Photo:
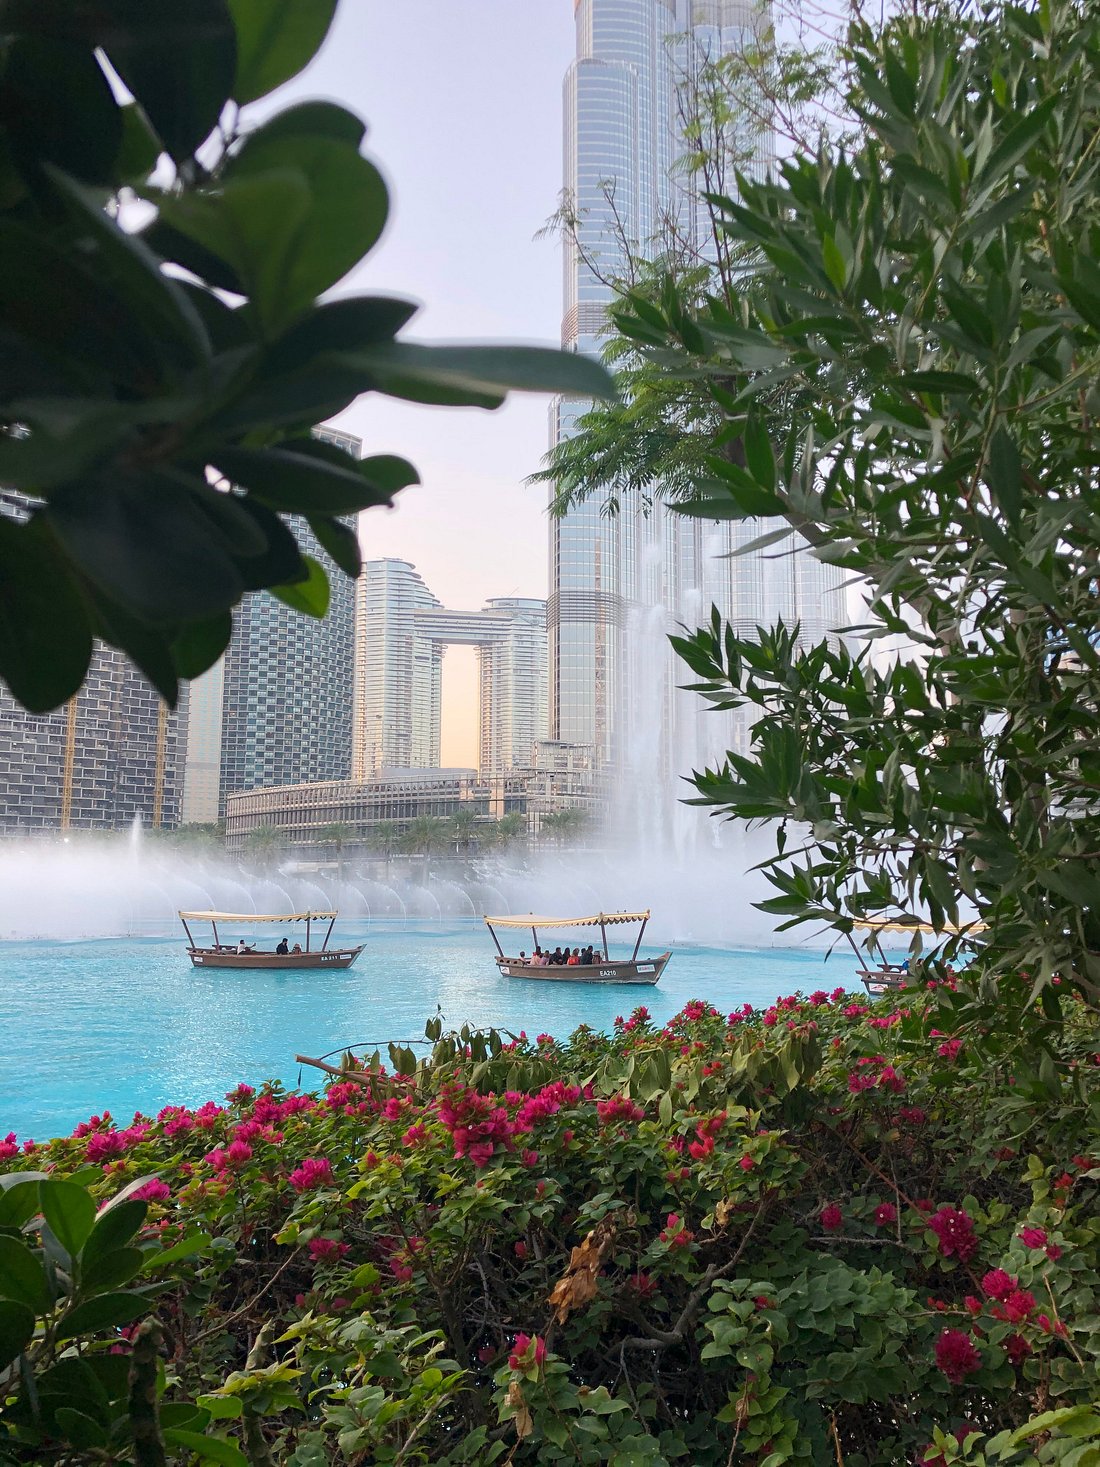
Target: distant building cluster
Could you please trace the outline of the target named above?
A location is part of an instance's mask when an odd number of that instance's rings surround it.
[[[623,493],[616,517],[593,500],[549,521],[550,599],[495,598],[478,609],[446,609],[405,559],[371,560],[355,584],[331,566],[304,520],[293,525],[300,542],[331,571],[332,608],[321,622],[295,612],[264,592],[247,596],[237,611],[231,644],[220,664],[195,681],[172,713],[118,652],[98,647],[85,688],[68,706],[42,718],[26,714],[0,686],[0,835],[31,830],[225,822],[230,848],[239,851],[263,829],[289,847],[317,845],[337,825],[364,841],[377,829],[466,812],[483,822],[522,813],[530,830],[565,811],[599,812],[612,790],[629,793],[649,829],[657,801],[675,802],[681,775],[744,743],[748,728],[738,714],[719,717],[678,687],[683,675],[669,648],[668,632],[704,619],[714,605],[742,636],[780,617],[814,642],[847,622],[840,572],[799,549],[778,558],[744,549],[761,531],[758,522],[712,524],[670,513],[660,495]],[[630,256],[669,247],[705,260],[713,248],[706,211],[684,172],[693,103],[706,65],[755,46],[771,25],[770,0],[575,0],[577,51],[565,83],[565,197],[572,205],[573,229],[566,241],[562,342],[571,351],[597,354],[606,335],[612,278],[626,274]],[[477,769],[441,769],[443,656],[455,644],[475,648],[479,668]],[[741,173],[761,175],[775,157],[766,99],[721,123]],[[550,415],[553,441],[572,437],[588,402],[559,398]],[[317,435],[360,456],[359,439],[322,427]],[[27,502],[0,494],[0,513],[25,514]]]

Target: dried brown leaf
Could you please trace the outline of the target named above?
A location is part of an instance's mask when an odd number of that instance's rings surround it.
[[[521,1441],[531,1434],[534,1428],[533,1418],[526,1402],[521,1383],[516,1380],[510,1382],[505,1404],[514,1412],[512,1419],[518,1437]]]
[[[565,1273],[555,1285],[549,1296],[548,1302],[555,1310],[558,1324],[564,1324],[570,1313],[585,1307],[597,1295],[599,1272],[605,1257],[612,1247],[617,1229],[616,1221],[611,1217],[598,1223],[586,1236],[580,1245],[572,1249],[569,1264]]]

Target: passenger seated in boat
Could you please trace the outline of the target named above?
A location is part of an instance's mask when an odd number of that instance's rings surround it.
[[[593,962],[593,948],[590,943],[582,951],[580,957],[581,965],[590,966]]]
[[[528,961],[525,950],[521,950],[517,959],[515,960],[517,964],[525,966],[528,965]]]
[[[249,950],[243,938],[240,938],[238,942],[236,950],[237,955],[245,955]]]
[[[277,945],[275,950],[276,954],[283,955],[289,955],[289,945],[287,940],[284,936]]]
[[[296,942],[293,947],[292,954],[296,955],[301,954],[302,950],[300,943]]]
[[[579,948],[575,948],[566,960],[566,964],[570,966],[576,966],[580,965],[580,952]]]

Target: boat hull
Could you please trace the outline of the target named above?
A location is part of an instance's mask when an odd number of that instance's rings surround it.
[[[347,969],[351,967],[364,950],[362,945],[354,948],[319,950],[294,954],[281,954],[270,952],[239,953],[195,948],[187,949],[194,967],[201,968],[275,970]]]
[[[666,952],[656,957],[634,960],[613,961],[590,965],[535,967],[506,958],[496,958],[497,966],[502,976],[539,981],[564,982],[580,982],[604,985],[656,985],[671,956],[671,952]]]

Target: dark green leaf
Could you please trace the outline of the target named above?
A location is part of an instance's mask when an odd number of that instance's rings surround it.
[[[39,1210],[38,1182],[45,1179],[44,1172],[11,1173],[0,1179],[0,1226],[19,1228]]]
[[[358,536],[354,530],[337,519],[312,514],[308,519],[310,527],[322,548],[328,553],[337,567],[350,577],[357,578],[362,571],[362,556]]]
[[[1014,522],[1018,520],[1023,503],[1022,468],[1018,449],[1013,439],[1003,426],[998,426],[992,436],[985,472],[986,481],[997,502],[1008,518]]]
[[[90,1417],[70,1406],[62,1406],[57,1409],[54,1418],[68,1443],[80,1450],[91,1450],[107,1448],[109,1440],[108,1432],[101,1425]]]
[[[451,347],[397,342],[340,354],[345,361],[367,369],[377,390],[411,400],[459,405],[498,406],[510,390],[558,393],[580,397],[615,397],[614,383],[603,367],[586,356],[538,347]]]
[[[748,468],[757,484],[770,494],[774,494],[776,486],[776,464],[767,425],[760,417],[754,414],[747,421],[744,440],[745,454]]]
[[[116,1203],[103,1209],[97,1217],[95,1225],[81,1252],[81,1265],[85,1268],[103,1255],[124,1247],[130,1242],[144,1222],[148,1209],[146,1201],[132,1199]]]
[[[1013,125],[990,154],[975,180],[975,184],[987,185],[1004,174],[1010,173],[1041,136],[1060,102],[1059,95],[1050,95],[1032,109],[1018,122]]]
[[[245,146],[262,137],[264,146],[271,149],[273,156],[277,156],[276,144],[283,139],[324,138],[342,143],[357,152],[366,134],[366,126],[357,114],[336,103],[321,101],[307,101],[284,109],[265,120],[260,130],[246,135]]]
[[[403,474],[395,467],[401,460],[387,461],[378,471],[384,482],[376,485],[362,464],[337,450],[343,464],[315,451],[321,446],[307,439],[272,449],[253,449],[229,446],[211,451],[215,464],[224,475],[272,508],[303,513],[351,513],[375,504],[389,504]],[[410,476],[404,482],[415,482],[415,471],[404,465]]]
[[[118,0],[106,10],[106,33],[99,38],[116,70],[145,113],[167,151],[177,162],[188,157],[213,130],[233,89],[237,63],[236,32],[225,0],[189,0],[184,7],[175,0]]]
[[[302,170],[281,166],[253,175],[225,179],[217,189],[174,197],[161,195],[157,197],[161,220],[228,264],[246,294],[252,298],[261,321],[272,333],[283,328],[308,302],[283,295],[279,286],[297,253],[305,247],[304,237],[312,205],[312,195],[308,178]]]
[[[311,556],[305,554],[303,558],[308,570],[308,579],[271,588],[272,594],[291,608],[320,619],[327,614],[330,598],[330,589],[328,579],[323,567]]]
[[[169,706],[175,706],[178,690],[178,679],[171,651],[170,634],[152,627],[94,588],[88,589],[96,635],[103,641],[125,652]]]
[[[77,1256],[91,1232],[95,1221],[95,1203],[85,1188],[71,1181],[50,1179],[39,1184],[39,1201],[43,1216],[57,1240],[71,1256]]]
[[[84,1335],[93,1335],[128,1324],[148,1310],[150,1301],[144,1295],[132,1292],[105,1293],[78,1304],[63,1315],[57,1327],[56,1338],[60,1341],[77,1338]]]
[[[68,203],[81,234],[81,250],[84,263],[94,268],[99,284],[127,302],[129,312],[142,321],[146,331],[171,350],[173,358],[186,368],[197,367],[211,357],[211,345],[202,319],[187,293],[161,270],[161,260],[138,238],[125,232],[103,211],[98,196],[91,190],[70,180],[55,170],[50,170],[51,178]]]
[[[204,1250],[211,1241],[210,1235],[198,1230],[191,1230],[179,1241],[167,1249],[152,1251],[147,1255],[144,1266],[145,1271],[155,1271],[163,1265],[185,1259]]]
[[[134,615],[161,626],[201,618],[235,605],[243,589],[242,578],[183,482],[153,472],[126,477],[121,474],[73,483],[52,498],[45,516],[72,559],[96,586]]]
[[[48,712],[78,692],[88,668],[93,646],[87,610],[52,537],[37,517],[24,525],[0,516],[0,673],[16,700],[33,712]]]
[[[87,183],[107,183],[113,175],[113,167],[123,136],[123,121],[108,82],[90,46],[78,41],[48,40],[38,36],[23,36],[10,45],[3,74],[4,109],[3,118],[13,159],[25,170],[32,183],[40,182],[35,171],[45,164],[53,164]]]
[[[160,143],[151,130],[143,112],[136,104],[130,103],[121,107],[122,135],[120,145],[114,161],[114,175],[118,182],[135,185],[145,182],[153,171],[160,155]],[[78,170],[68,169],[74,173]]]
[[[35,1315],[26,1305],[0,1298],[0,1369],[5,1368],[20,1355],[33,1336],[35,1328]]]
[[[306,179],[309,192],[307,208],[291,223],[275,220],[265,247],[253,261],[246,277],[262,319],[279,330],[310,306],[319,294],[338,283],[368,253],[380,236],[388,214],[388,192],[377,168],[344,140],[325,135],[288,133],[275,122],[251,135],[225,172],[226,188],[264,179],[290,169]]]
[[[46,1313],[51,1302],[45,1274],[40,1261],[27,1245],[10,1236],[0,1235],[0,1297],[26,1305],[38,1315]]]
[[[171,650],[177,673],[181,680],[191,680],[200,676],[215,664],[226,650],[231,639],[233,626],[232,615],[225,611],[203,621],[186,624],[174,637],[171,644]]]
[[[140,1272],[145,1262],[145,1254],[140,1248],[126,1247],[97,1255],[90,1263],[81,1266],[81,1292],[87,1296],[101,1294],[121,1288]]]
[[[227,1440],[177,1428],[171,1428],[163,1432],[167,1445],[182,1447],[198,1455],[201,1461],[214,1463],[221,1467],[249,1467],[248,1460],[234,1444]]]
[[[296,369],[303,361],[323,353],[349,351],[392,339],[418,310],[414,303],[396,298],[377,296],[357,296],[321,303],[295,323],[272,349],[264,371],[276,376]]]
[[[251,101],[273,90],[301,71],[315,55],[327,35],[336,7],[336,0],[263,0],[228,0],[237,32],[237,71],[233,94],[239,104]]]

